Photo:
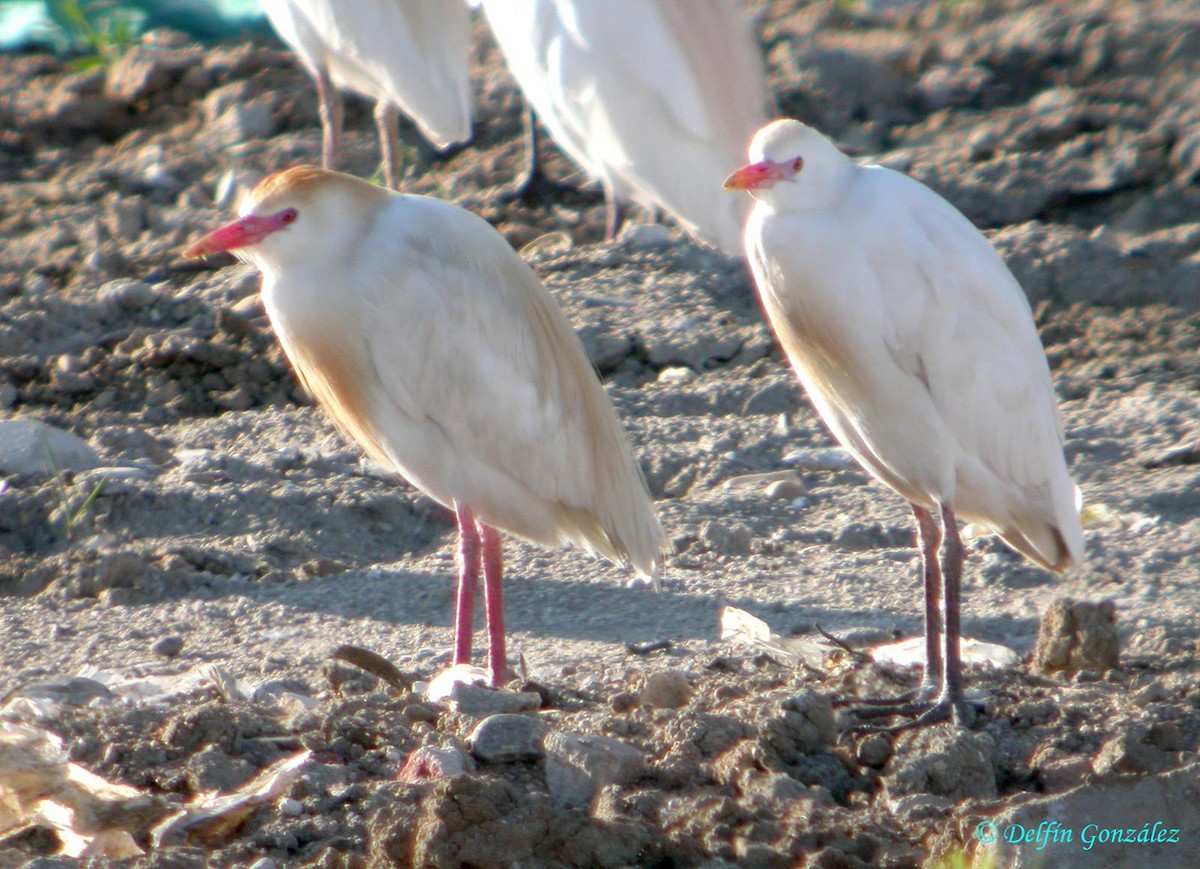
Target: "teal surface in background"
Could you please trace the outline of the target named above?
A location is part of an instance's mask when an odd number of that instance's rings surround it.
[[[201,41],[212,42],[256,33],[269,34],[270,29],[256,0],[119,0],[82,0],[82,6],[99,8],[105,11],[124,10],[139,21],[141,30],[166,27],[184,32]],[[38,47],[60,50],[65,47],[57,36],[44,0],[0,0],[0,51]]]

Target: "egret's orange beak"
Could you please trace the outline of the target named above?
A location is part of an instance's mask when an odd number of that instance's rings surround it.
[[[728,176],[724,182],[723,187],[728,190],[751,190],[768,189],[779,181],[788,180],[794,176],[794,172],[789,173],[783,164],[777,163],[767,160],[745,166]]]
[[[187,258],[197,258],[224,251],[228,251],[257,244],[273,232],[283,227],[285,223],[279,214],[267,216],[247,216],[234,221],[211,232],[192,244],[183,251],[183,256]]]

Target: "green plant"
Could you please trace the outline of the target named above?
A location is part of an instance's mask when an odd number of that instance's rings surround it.
[[[63,472],[49,444],[44,431],[39,431],[39,436],[46,453],[52,474],[55,479],[60,502],[58,512],[62,518],[64,536],[69,543],[74,541],[76,529],[89,514],[92,506],[98,496],[102,493],[107,477],[101,477],[78,503],[73,504]]]
[[[114,62],[132,45],[136,37],[140,20],[137,13],[121,7],[117,0],[44,0],[48,17],[57,31],[66,49],[90,52],[73,63],[76,68],[85,68]]]
[[[925,869],[997,869],[998,865],[994,851],[985,851],[971,856],[962,850],[956,850],[944,854],[940,857],[925,864]]]

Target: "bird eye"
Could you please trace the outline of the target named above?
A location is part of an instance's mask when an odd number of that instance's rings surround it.
[[[279,220],[285,225],[293,223],[298,218],[298,211],[294,208],[288,208],[280,213]]]
[[[804,162],[803,158],[798,156],[793,160],[791,167],[793,173],[799,172],[802,169]]]

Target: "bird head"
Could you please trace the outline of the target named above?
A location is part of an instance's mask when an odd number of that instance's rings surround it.
[[[315,260],[329,261],[329,257],[352,247],[354,236],[362,231],[361,219],[374,210],[374,203],[390,195],[387,191],[351,176],[303,165],[272,174],[258,183],[240,203],[239,218],[207,234],[184,250],[184,257],[195,258],[225,251],[266,271]]]
[[[761,128],[753,138],[749,150],[750,164],[731,174],[724,182],[725,189],[746,191],[760,201],[774,206],[779,210],[813,210],[830,205],[843,188],[847,176],[855,165],[824,136],[813,128],[793,119],[779,119]]]

